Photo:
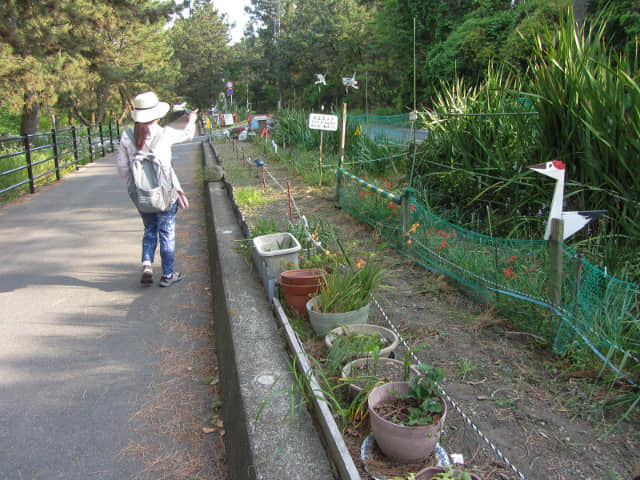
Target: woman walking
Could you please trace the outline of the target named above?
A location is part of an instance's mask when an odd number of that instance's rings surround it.
[[[159,240],[160,246],[160,253],[162,264],[162,274],[159,284],[162,288],[182,280],[182,274],[174,270],[175,252],[175,223],[178,206],[188,209],[189,203],[171,163],[171,145],[190,140],[194,136],[197,111],[191,112],[188,116],[186,125],[182,129],[170,126],[162,127],[157,122],[166,115],[170,108],[168,104],[159,100],[154,92],[146,92],[135,97],[132,117],[135,123],[134,127],[123,132],[121,137],[117,160],[119,173],[128,189],[132,180],[131,165],[136,152],[152,150],[155,157],[177,192],[177,199],[168,210],[155,213],[145,213],[140,211],[144,227],[142,242],[142,266],[141,283],[149,286],[153,281],[152,265]]]

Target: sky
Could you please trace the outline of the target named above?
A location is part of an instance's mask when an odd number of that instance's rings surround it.
[[[250,5],[250,0],[213,0],[214,7],[221,13],[227,14],[229,22],[235,22],[236,26],[231,31],[231,36],[232,38],[231,43],[237,43],[243,36],[243,34],[248,18],[244,11],[244,7]]]

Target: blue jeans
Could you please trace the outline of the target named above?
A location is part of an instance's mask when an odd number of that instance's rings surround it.
[[[177,201],[170,210],[166,212],[154,213],[144,213],[140,212],[144,225],[144,233],[142,241],[142,262],[148,261],[153,264],[155,252],[159,237],[160,243],[160,252],[162,264],[162,271],[164,276],[168,276],[173,273],[175,254],[175,227],[178,205]]]

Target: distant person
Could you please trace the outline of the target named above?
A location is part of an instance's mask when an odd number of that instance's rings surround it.
[[[165,172],[169,173],[174,187],[177,192],[177,200],[168,210],[158,213],[140,213],[144,226],[144,232],[142,240],[142,263],[141,284],[148,285],[153,283],[152,265],[154,260],[155,252],[159,238],[162,267],[162,275],[159,283],[159,287],[167,287],[183,278],[182,274],[174,270],[175,252],[175,225],[178,206],[188,209],[189,203],[171,163],[171,145],[193,139],[198,111],[189,112],[185,128],[176,128],[171,126],[161,127],[157,121],[164,117],[170,109],[169,104],[160,101],[154,92],[146,92],[135,97],[132,117],[135,122],[134,128],[122,133],[117,160],[119,173],[128,188],[132,178],[131,169],[131,161],[137,151],[151,148],[152,140],[155,140],[153,152]]]

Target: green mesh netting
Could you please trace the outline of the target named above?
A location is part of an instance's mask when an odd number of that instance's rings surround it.
[[[637,357],[640,350],[640,327],[637,315],[640,290],[637,285],[619,280],[607,275],[567,246],[560,246],[559,255],[562,259],[562,269],[556,276],[561,282],[560,301],[551,301],[552,262],[551,241],[515,240],[495,238],[473,232],[445,221],[432,214],[415,201],[410,190],[400,196],[357,177],[338,168],[340,205],[355,217],[375,228],[395,248],[425,267],[453,278],[466,287],[473,296],[484,302],[493,304],[517,325],[553,343],[557,353],[562,353],[576,346],[587,346],[604,360],[606,352],[616,349],[640,363]]]
[[[361,115],[347,115],[349,125],[359,125],[363,133],[373,139],[383,137],[389,141],[395,143],[407,144],[412,141],[413,134],[411,130],[412,125],[408,114],[404,114],[385,116],[366,114]]]

